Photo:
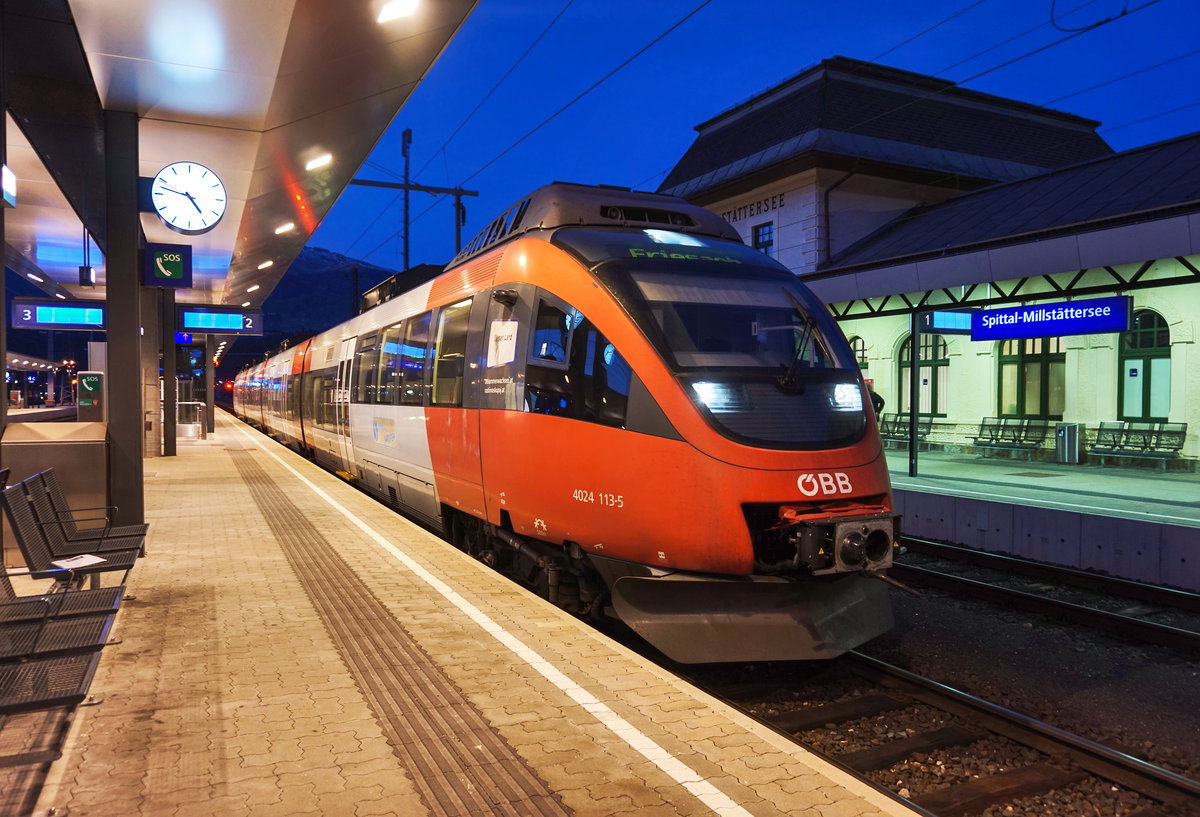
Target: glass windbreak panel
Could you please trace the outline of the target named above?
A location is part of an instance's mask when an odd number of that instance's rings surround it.
[[[1171,360],[1167,356],[1149,360],[1150,387],[1149,385],[1150,415],[1156,418],[1168,418],[1170,413],[1171,388]]]

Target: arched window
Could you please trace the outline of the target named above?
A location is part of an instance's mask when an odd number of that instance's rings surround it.
[[[1062,419],[1065,403],[1065,343],[1061,337],[1006,340],[1001,343],[999,354],[998,415],[1003,416],[1046,419]]]
[[[919,360],[919,413],[943,417],[947,414],[949,387],[949,362],[946,340],[939,334],[921,334]],[[910,335],[902,341],[899,353],[898,409],[902,414],[910,411],[909,391],[911,358]]]
[[[867,345],[864,339],[858,336],[854,336],[849,339],[849,344],[853,354],[858,363],[860,370],[864,371],[868,369]]]
[[[1171,369],[1170,358],[1170,333],[1166,321],[1157,313],[1150,310],[1139,310],[1134,313],[1131,330],[1122,333],[1119,354],[1119,420],[1164,421],[1168,419],[1170,404]]]

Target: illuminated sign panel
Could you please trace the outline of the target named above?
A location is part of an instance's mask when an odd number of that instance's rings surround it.
[[[983,310],[972,313],[971,328],[971,340],[978,341],[1015,339],[1120,332],[1129,330],[1132,310],[1132,298],[1127,295],[1107,298],[1040,304],[995,310]]]
[[[971,334],[971,311],[960,312],[956,311],[935,311],[920,314],[920,330],[924,333],[949,334]]]
[[[144,252],[143,282],[145,286],[181,289],[192,288],[192,245],[174,244],[147,243]]]
[[[103,331],[105,327],[105,303],[100,301],[45,300],[13,298],[11,328],[34,329]]]
[[[180,331],[202,334],[262,335],[262,309],[198,305],[178,306],[178,324]]]

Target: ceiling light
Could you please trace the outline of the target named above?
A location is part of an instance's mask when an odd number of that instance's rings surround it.
[[[278,235],[283,234],[289,232],[295,228],[295,224],[292,222],[287,222],[277,227],[274,232]]]
[[[56,292],[54,296],[60,299],[65,300],[66,300],[66,296],[65,296],[61,293]]]
[[[27,273],[27,277],[32,280],[40,283],[44,282],[44,279],[32,273]]]
[[[251,293],[256,291],[260,289],[260,285],[256,284],[246,289],[247,293]]]
[[[268,260],[259,264],[257,268],[260,270],[266,269],[273,266],[273,260]]]
[[[332,155],[328,153],[325,153],[311,160],[306,163],[306,170],[311,171],[321,168],[330,164],[332,160]]]
[[[377,22],[382,23],[409,16],[413,14],[418,4],[418,0],[392,0],[383,6],[377,18]]]
[[[251,302],[250,301],[246,301],[241,304],[242,308],[249,307]]]

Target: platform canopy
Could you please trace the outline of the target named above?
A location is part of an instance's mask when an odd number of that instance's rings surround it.
[[[194,286],[177,294],[180,301],[260,306],[406,101],[472,10],[476,0],[199,0],[5,0],[3,26],[7,105],[7,163],[17,179],[17,207],[5,211],[6,264],[53,297],[105,298],[104,109],[138,113],[139,175],[147,179],[172,162],[195,161],[218,173],[228,191],[228,209],[214,230],[200,235],[179,236],[152,213],[140,214],[146,241],[193,245]],[[96,287],[81,287],[79,267],[86,261],[97,270]],[[400,16],[380,22],[385,5]]]

